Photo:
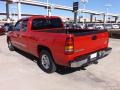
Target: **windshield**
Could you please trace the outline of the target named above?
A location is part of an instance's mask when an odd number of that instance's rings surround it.
[[[32,30],[38,30],[43,29],[47,29],[50,28],[48,29],[53,28],[62,28],[63,26],[62,27],[62,23],[61,19],[57,18],[46,19],[44,18],[36,18],[38,19],[33,19],[32,26]]]

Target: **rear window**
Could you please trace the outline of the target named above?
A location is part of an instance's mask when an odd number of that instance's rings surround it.
[[[33,19],[32,26],[32,30],[38,30],[42,29],[55,28],[61,28],[62,27],[62,23],[61,19],[57,18],[48,19],[40,18],[36,18],[38,19]]]
[[[56,18],[57,19],[52,19],[48,20],[51,21],[49,23],[52,29],[53,28],[58,28],[62,27],[62,23],[60,19]]]

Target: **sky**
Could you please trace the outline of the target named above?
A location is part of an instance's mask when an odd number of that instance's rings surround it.
[[[111,13],[114,13],[119,14],[120,12],[120,8],[119,3],[120,5],[120,0],[88,0],[88,3],[86,3],[86,9],[97,11],[104,12],[106,12],[106,8],[108,7],[104,6],[107,4],[111,4],[113,6],[109,7],[109,10],[107,10]],[[21,8],[22,13],[36,14],[45,15],[47,14],[46,9],[41,7],[33,6],[26,5],[22,5],[22,10]],[[72,8],[73,2],[79,1],[77,2],[80,2],[80,0],[49,0],[49,3],[58,4],[60,5],[71,6]],[[59,10],[53,9],[52,11],[52,15],[63,16],[73,17],[73,13],[69,11]],[[0,0],[0,12],[5,12],[5,2],[1,2]],[[10,11],[13,12],[17,12],[17,8],[16,10],[15,7],[17,5],[13,4],[11,5],[10,6]],[[79,8],[83,9],[81,8],[83,8],[83,4],[81,3],[79,3]],[[87,17],[89,15],[87,14],[79,14],[79,16],[82,16],[83,15]],[[48,0],[38,0],[37,1],[45,2]],[[14,10],[12,9],[14,6]],[[4,18],[2,17],[0,17],[0,18]]]

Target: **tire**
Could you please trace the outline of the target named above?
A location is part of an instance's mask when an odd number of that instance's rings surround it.
[[[56,71],[56,66],[54,62],[53,63],[53,59],[50,53],[46,50],[42,50],[40,53],[40,56],[38,61],[38,65],[44,72],[48,73],[52,73]]]
[[[11,42],[11,40],[8,40],[8,47],[10,51],[14,51],[14,47]]]

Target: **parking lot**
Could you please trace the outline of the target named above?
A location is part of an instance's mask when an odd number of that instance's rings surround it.
[[[29,55],[25,55],[25,54],[18,50],[19,51],[10,52],[7,47],[6,38],[6,36],[0,36],[0,90],[120,90],[120,39],[110,39],[109,43],[111,44],[109,46],[113,48],[112,53],[108,56],[104,58],[99,61],[99,64],[95,65],[92,65],[87,67],[86,70],[76,70],[68,69],[70,70],[64,69],[61,70],[63,71],[57,71],[57,72],[52,74],[48,74],[42,71],[34,61],[34,58],[29,57]]]

